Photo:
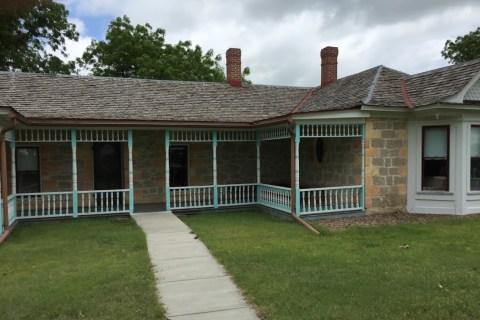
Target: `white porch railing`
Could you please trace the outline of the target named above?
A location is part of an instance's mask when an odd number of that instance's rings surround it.
[[[65,216],[72,216],[72,211],[73,197],[72,192],[51,192],[47,193],[24,193],[15,195],[17,208],[17,218],[37,218],[42,217]]]
[[[218,206],[228,206],[245,205],[252,204],[256,203],[256,184],[232,184],[228,185],[218,185]]]
[[[170,187],[170,197],[171,209],[201,208],[210,207],[214,207],[214,199],[213,194],[214,186],[192,186],[188,187]]]
[[[11,204],[9,199],[9,213],[13,219],[17,218],[21,219],[54,217],[73,216],[74,212],[73,191],[66,192],[25,193],[11,195]],[[118,190],[106,190],[78,191],[78,205],[77,209],[78,215],[91,215],[106,214],[125,213],[129,211],[126,201],[129,194],[129,189],[120,189]],[[16,205],[16,213],[15,210],[15,203]]]
[[[124,213],[129,211],[128,207],[126,204],[126,198],[128,197],[129,189],[118,189],[116,190],[105,190],[83,191],[78,191],[78,214],[81,215],[109,214],[118,213]]]
[[[8,221],[10,226],[16,219],[16,214],[15,210],[16,204],[15,205],[16,197],[15,195],[9,195],[7,199],[8,199]]]
[[[262,205],[283,211],[290,212],[291,208],[291,189],[289,188],[272,185],[260,184],[258,185],[259,191],[259,195],[258,203]]]
[[[300,215],[311,214],[335,212],[362,210],[362,204],[361,198],[362,190],[362,186],[345,186],[341,187],[320,188],[300,189]]]

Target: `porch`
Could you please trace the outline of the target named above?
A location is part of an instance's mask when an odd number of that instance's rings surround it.
[[[170,150],[170,144],[187,143],[211,143],[212,184],[174,187],[167,183],[172,179],[166,179],[166,208],[173,211],[199,209],[257,205],[287,213],[294,212],[298,216],[339,213],[364,210],[363,123],[298,123],[294,125],[292,133],[287,126],[263,129],[255,132],[213,131],[210,137],[201,131],[167,131],[165,138],[165,151]],[[239,178],[254,180],[241,183],[224,183],[226,179],[219,181],[218,177],[224,176],[226,172],[220,172],[217,165],[219,148],[224,143],[248,143],[255,146],[255,174],[253,178],[247,174],[238,175]],[[248,162],[253,156],[251,147],[249,154],[242,160]],[[170,165],[168,157],[165,162],[165,169],[168,175]],[[323,153],[328,149],[328,154]]]
[[[256,205],[301,217],[337,213],[348,213],[364,210],[364,124],[360,121],[338,122],[318,122],[296,122],[292,126],[286,125],[256,129],[183,129],[172,128],[154,129],[46,128],[19,127],[7,135],[8,181],[7,220],[8,226],[19,220],[90,216],[110,214],[134,214],[134,206],[164,203],[166,210],[176,211]],[[119,177],[118,182],[114,177],[104,174],[109,170]],[[115,148],[118,156],[109,158]],[[103,160],[99,158],[102,153],[107,154]]]

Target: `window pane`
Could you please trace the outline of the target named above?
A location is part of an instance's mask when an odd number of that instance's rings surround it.
[[[36,147],[20,147],[16,149],[16,163],[17,191],[18,193],[22,193],[39,192],[40,190],[39,158],[39,149]]]
[[[480,191],[480,127],[471,127],[471,139],[470,143],[471,147],[470,154],[471,152],[470,167],[470,189],[474,191]]]
[[[472,127],[471,130],[471,157],[480,157],[480,127]]]
[[[448,129],[445,127],[434,127],[430,128],[424,128],[424,157],[429,158],[447,158],[447,146],[448,142],[447,135]]]
[[[36,148],[17,148],[17,171],[39,171],[38,168],[38,149]]]
[[[448,126],[442,127],[423,127],[423,140],[422,179],[422,190],[436,190],[447,191],[448,187],[449,173],[448,145],[449,133]]]

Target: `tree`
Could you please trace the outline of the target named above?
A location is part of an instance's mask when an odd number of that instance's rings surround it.
[[[18,69],[26,72],[69,73],[75,70],[75,62],[71,61],[66,63],[52,53],[59,52],[63,57],[67,57],[65,45],[65,40],[68,39],[77,41],[79,35],[74,24],[67,22],[68,12],[63,4],[56,3],[52,0],[2,0],[0,4],[0,70],[13,70]]]
[[[445,44],[444,48],[441,53],[444,58],[449,60],[449,62],[455,64],[468,61],[475,59],[480,58],[480,27],[478,27],[476,31],[473,31],[463,36],[460,36],[455,39],[455,41],[447,40]]]
[[[220,65],[221,58],[220,54],[215,56],[213,50],[209,50],[204,54],[200,46],[192,47],[191,41],[181,41],[174,45],[165,43],[165,30],[159,28],[154,30],[150,24],[132,26],[127,16],[117,18],[111,22],[108,28],[105,41],[99,41],[93,40],[80,59],[77,60],[80,66],[92,71],[93,75],[100,76],[144,78],[167,80],[201,81],[216,82],[225,82],[224,70]],[[247,68],[243,71],[248,75],[250,70]]]

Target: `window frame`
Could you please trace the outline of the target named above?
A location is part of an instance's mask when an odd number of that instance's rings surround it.
[[[31,193],[38,193],[42,192],[41,175],[41,150],[40,146],[36,145],[23,145],[19,146],[16,146],[15,151],[15,176],[16,188],[15,192],[18,194]],[[36,171],[23,171],[19,170],[19,168],[18,163],[19,165],[18,151],[21,149],[37,149],[37,164],[38,170]],[[20,184],[19,177],[21,172],[35,172],[37,173],[38,185],[38,190],[33,192],[28,192],[20,191]]]
[[[422,126],[422,136],[421,161],[422,165],[421,180],[421,190],[424,192],[449,192],[450,190],[450,131],[450,125],[430,125]],[[446,188],[444,189],[438,189],[434,190],[430,189],[425,189],[425,148],[425,133],[426,129],[430,129],[432,128],[442,128],[446,129],[447,136],[446,141],[447,139],[446,162],[446,175],[445,173],[446,180],[446,184],[445,182]]]

